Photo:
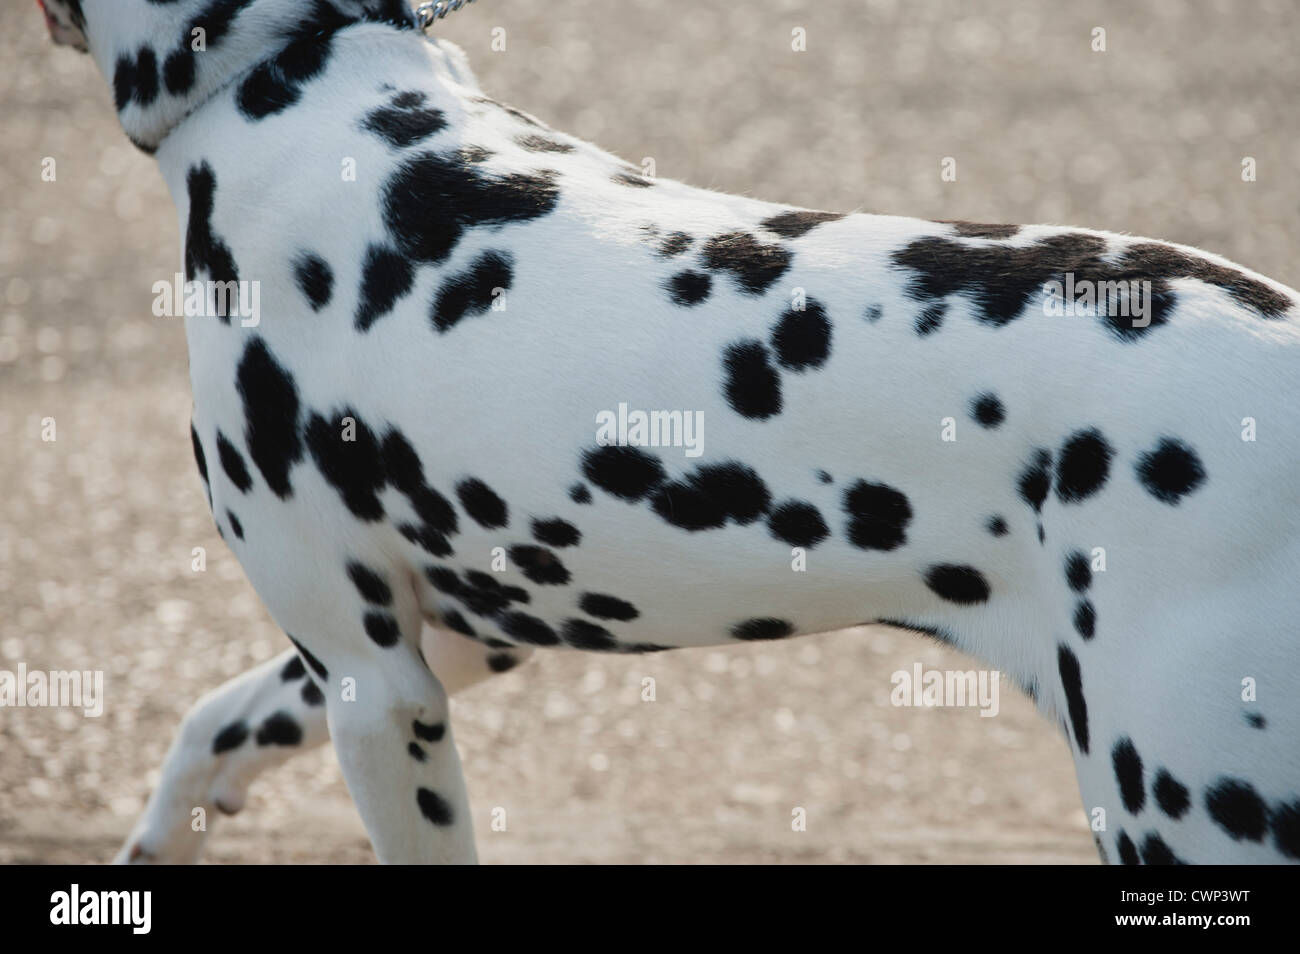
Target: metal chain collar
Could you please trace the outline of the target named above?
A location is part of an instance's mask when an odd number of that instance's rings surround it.
[[[421,30],[426,31],[438,20],[444,18],[450,13],[458,10],[476,0],[436,0],[436,2],[425,2],[418,5],[414,12],[417,23]]]

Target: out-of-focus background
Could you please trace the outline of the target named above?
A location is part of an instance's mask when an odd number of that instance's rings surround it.
[[[653,156],[659,176],[809,207],[1007,222],[1046,222],[1114,229],[1200,246],[1299,287],[1300,7],[1292,0],[806,0],[563,0],[482,0],[436,27],[466,50],[487,92],[637,163]],[[56,709],[0,709],[0,862],[107,861],[141,809],[176,723],[199,694],[287,646],[214,531],[190,453],[186,356],[179,322],[151,317],[152,283],[177,271],[179,239],[172,205],[153,164],[118,132],[108,90],[88,58],[51,47],[35,4],[5,3],[0,17],[0,669],[104,669],[108,701],[99,720]],[[890,673],[914,666],[969,669],[976,664],[916,636],[865,628],[820,638],[632,658],[549,653],[454,700],[454,719],[471,791],[482,859],[487,862],[1096,862],[1064,738],[1009,687],[995,719],[971,709],[917,710],[889,705]],[[367,862],[373,858],[330,751],[314,751],[260,780],[243,814],[217,822],[207,857],[218,862]],[[207,548],[207,572],[190,571],[194,546]],[[957,182],[940,181],[942,158],[957,159]],[[505,807],[507,831],[491,831],[490,810]],[[657,680],[657,702],[641,701],[643,677]],[[807,831],[791,831],[793,808],[807,809]],[[55,419],[57,441],[41,441],[42,419]],[[42,181],[44,158],[57,160],[57,182]],[[1243,158],[1255,159],[1256,182],[1242,181]],[[806,51],[791,49],[794,29],[805,30]],[[506,50],[491,49],[495,29],[505,29]],[[1105,29],[1105,52],[1094,51],[1095,28]]]

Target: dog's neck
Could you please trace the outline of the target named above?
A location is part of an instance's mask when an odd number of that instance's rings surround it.
[[[134,144],[151,154],[184,118],[227,86],[254,76],[259,94],[272,103],[294,80],[308,77],[323,64],[322,50],[339,30],[361,22],[387,23],[400,30],[418,30],[407,0],[206,0],[197,10],[193,4],[158,3],[145,0],[91,0],[83,3],[89,48],[112,88],[121,125]]]

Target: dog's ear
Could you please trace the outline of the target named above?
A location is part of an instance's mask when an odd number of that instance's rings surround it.
[[[36,0],[43,13],[51,36],[55,43],[59,45],[69,46],[82,52],[88,52],[88,43],[85,31],[85,20],[81,0]]]

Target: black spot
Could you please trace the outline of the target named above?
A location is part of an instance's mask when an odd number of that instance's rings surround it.
[[[692,270],[685,270],[675,274],[665,283],[673,303],[684,306],[692,306],[705,300],[709,295],[711,288],[711,277],[704,273]]]
[[[452,609],[446,609],[441,612],[441,621],[448,628],[467,637],[475,638],[477,634],[471,625],[459,611]]]
[[[259,64],[241,83],[235,99],[241,112],[250,121],[258,121],[282,111],[298,102],[302,94],[301,87],[321,73],[331,54],[334,33],[358,19],[346,15],[329,3],[315,2],[309,15],[303,16],[289,35],[289,43],[274,57]]]
[[[713,237],[705,242],[702,251],[704,266],[712,270],[724,270],[730,272],[744,292],[756,295],[763,292],[779,279],[789,268],[792,257],[790,252],[781,245],[760,243],[754,235],[742,232],[734,232]]]
[[[146,45],[141,47],[134,58],[126,54],[119,57],[115,65],[113,81],[115,105],[118,112],[123,111],[129,104],[134,103],[142,108],[148,107],[156,100],[159,92],[159,68],[156,54],[152,48]]]
[[[412,730],[416,737],[421,741],[437,743],[445,737],[446,725],[442,722],[427,724],[413,719]]]
[[[1275,807],[1271,814],[1271,822],[1276,846],[1283,855],[1293,859],[1300,859],[1300,800],[1289,803],[1282,803]]]
[[[325,704],[325,697],[319,687],[311,680],[307,680],[303,685],[301,691],[301,698],[306,706],[313,707]]]
[[[1165,769],[1161,769],[1156,775],[1152,791],[1157,804],[1164,813],[1174,819],[1182,818],[1190,806],[1189,792],[1188,788],[1180,783]]]
[[[1137,465],[1138,478],[1150,493],[1162,502],[1176,506],[1184,496],[1196,490],[1205,480],[1206,472],[1196,452],[1181,440],[1162,438],[1154,451],[1142,454]]]
[[[879,321],[883,314],[883,310],[880,305],[876,304],[868,307],[864,312],[864,319],[870,323],[874,323]]]
[[[617,648],[618,644],[613,634],[601,626],[579,619],[568,619],[563,623],[562,634],[565,643],[577,649],[593,651],[605,651]]]
[[[989,586],[983,575],[974,568],[966,565],[940,564],[929,567],[925,573],[925,580],[929,588],[943,599],[961,605],[971,605],[986,602],[990,594]]]
[[[1092,583],[1092,573],[1089,561],[1085,554],[1080,551],[1072,551],[1067,558],[1065,570],[1067,580],[1071,589],[1078,593],[1086,591]]]
[[[215,206],[216,176],[208,162],[203,162],[189,169],[187,177],[189,208],[184,253],[186,277],[192,281],[197,280],[200,272],[207,272],[211,281],[225,284],[226,289],[237,287],[227,283],[239,281],[237,268],[229,246],[213,231],[212,218]],[[230,321],[230,294],[215,297],[219,318],[227,325]]]
[[[430,528],[407,523],[403,523],[397,528],[403,537],[420,547],[433,556],[443,557],[452,555],[453,550],[445,535]]]
[[[1145,801],[1145,787],[1142,761],[1131,739],[1125,737],[1117,741],[1112,751],[1112,761],[1124,806],[1132,814],[1136,815],[1142,811]]]
[[[556,555],[548,549],[531,545],[514,545],[507,550],[510,559],[530,581],[543,585],[564,585],[570,581],[570,574]]]
[[[654,181],[652,179],[639,175],[623,171],[614,174],[611,179],[616,183],[637,188],[648,188],[654,185]]]
[[[311,305],[313,311],[318,312],[331,302],[334,278],[330,266],[320,257],[312,253],[304,252],[294,262],[294,273],[298,286]]]
[[[1037,513],[1041,513],[1041,509],[1051,485],[1051,456],[1047,451],[1040,449],[1035,451],[1030,462],[1021,473],[1018,483],[1019,494]]]
[[[214,756],[222,753],[236,748],[243,744],[249,734],[248,726],[242,720],[230,724],[221,729],[214,739],[212,748]]]
[[[833,482],[832,474],[824,470],[817,470],[815,475],[819,482],[823,484],[829,484]]]
[[[1212,788],[1206,789],[1205,804],[1211,818],[1235,840],[1262,841],[1266,832],[1268,812],[1266,805],[1252,785],[1239,779],[1221,778]]]
[[[468,164],[454,156],[424,152],[404,161],[388,180],[383,189],[384,218],[388,228],[406,259],[434,264],[444,261],[467,229],[526,221],[551,213],[559,200],[555,172],[515,173],[490,178],[476,164]]]
[[[487,251],[478,256],[465,272],[449,277],[440,289],[430,316],[434,328],[441,333],[447,332],[465,317],[481,315],[489,311],[500,294],[509,289],[513,279],[513,261],[510,254],[496,251]]]
[[[770,495],[764,483],[752,469],[735,461],[701,466],[683,480],[667,483],[657,489],[651,502],[653,510],[664,520],[674,526],[691,531],[721,528],[730,520],[743,526],[751,523],[767,511],[770,504]]]
[[[191,433],[193,451],[197,468],[204,483],[207,484],[209,480],[205,454],[201,442],[193,425],[191,425],[190,433]]]
[[[1108,476],[1113,450],[1096,428],[1075,433],[1065,442],[1058,458],[1056,472],[1056,492],[1059,499],[1066,503],[1076,503],[1089,497],[1103,486]]]
[[[1119,855],[1122,862],[1125,865],[1135,866],[1141,863],[1136,846],[1125,832],[1122,829],[1117,836],[1117,846]]]
[[[571,144],[559,141],[549,137],[536,134],[526,134],[517,137],[516,142],[525,149],[536,152],[564,154],[574,152],[576,147]]]
[[[1183,864],[1163,840],[1158,833],[1151,832],[1144,840],[1141,851],[1143,863],[1147,865],[1179,865]]]
[[[170,53],[164,62],[163,71],[163,79],[165,87],[170,94],[178,96],[188,92],[194,85],[196,78],[196,62],[194,52],[187,47]]]
[[[245,438],[250,455],[270,488],[281,500],[289,497],[292,492],[289,476],[292,466],[303,458],[303,445],[299,433],[300,404],[294,380],[274,358],[261,338],[255,336],[246,346],[237,371],[236,383],[243,407],[245,422]]]
[[[578,529],[568,522],[558,518],[544,520],[533,519],[532,524],[533,537],[539,542],[550,546],[563,548],[577,545],[582,537]]]
[[[354,561],[347,563],[347,572],[354,585],[364,600],[369,603],[381,606],[386,606],[392,603],[392,592],[387,583],[381,575],[360,563]]]
[[[303,733],[299,724],[287,713],[283,711],[277,711],[264,720],[259,727],[255,738],[257,745],[262,746],[274,745],[281,746],[294,746],[301,743]]]
[[[913,516],[911,505],[903,493],[887,485],[858,480],[845,491],[843,506],[850,518],[847,530],[851,544],[862,549],[892,550],[906,543],[906,528]]]
[[[423,524],[418,535],[419,540],[427,549],[434,550],[429,544],[430,536],[454,534],[458,531],[458,518],[449,500],[425,482],[423,468],[418,455],[407,439],[397,429],[390,429],[385,436],[382,449],[383,467],[387,481],[406,495],[412,507]],[[443,549],[449,550],[444,541]]]
[[[631,501],[641,500],[648,495],[666,479],[665,470],[658,459],[635,447],[610,445],[583,452],[583,471],[588,480],[607,493]]]
[[[409,755],[418,762],[424,762],[427,758],[427,753],[415,742],[410,742],[407,749]]]
[[[940,329],[946,316],[948,306],[946,302],[939,302],[927,307],[918,314],[914,324],[914,329],[918,336],[925,337]]]
[[[658,253],[663,257],[672,257],[686,251],[693,242],[692,236],[684,232],[678,231],[663,237],[658,247]]]
[[[1077,657],[1062,643],[1058,648],[1058,667],[1077,746],[1082,753],[1089,754],[1089,734],[1087,708],[1082,685],[1080,666]]]
[[[724,379],[724,393],[730,406],[743,417],[754,419],[764,419],[780,413],[783,404],[779,374],[770,362],[770,353],[761,342],[750,339],[740,341],[728,346],[723,355]]]
[[[1252,727],[1258,729],[1264,729],[1266,726],[1266,721],[1264,717],[1257,713],[1248,713],[1244,716],[1247,723]]]
[[[362,269],[362,279],[355,321],[358,330],[366,332],[376,320],[390,312],[397,300],[410,292],[414,282],[414,271],[410,262],[397,251],[389,246],[375,244],[368,247]]]
[[[1001,537],[1006,535],[1009,531],[1009,527],[1005,519],[1001,515],[996,515],[989,518],[986,524],[986,528],[990,534],[996,537]]]
[[[609,619],[623,621],[630,621],[638,618],[639,612],[631,603],[610,595],[590,593],[585,593],[580,596],[578,604],[582,611],[598,619]]]
[[[280,677],[282,681],[287,682],[293,681],[306,676],[306,669],[303,661],[301,657],[295,654],[285,665],[280,672]]]
[[[364,614],[363,625],[368,636],[378,645],[385,648],[394,646],[400,641],[400,632],[397,622],[394,617],[387,613],[371,611]]]
[[[461,481],[456,488],[457,496],[465,510],[476,522],[486,529],[498,529],[508,526],[508,509],[504,500],[482,481],[475,478],[470,478]]]
[[[374,522],[382,518],[385,512],[377,494],[387,484],[380,446],[375,436],[352,408],[344,408],[329,419],[313,414],[306,425],[306,442],[321,473],[340,495],[352,514],[361,520]]]
[[[971,401],[970,412],[975,421],[985,428],[993,429],[999,426],[1005,420],[1005,410],[1001,402],[996,395],[987,392],[978,395]]]
[[[791,239],[801,237],[818,225],[844,218],[844,214],[804,210],[793,210],[775,215],[761,222],[761,226],[782,236]]]
[[[540,619],[518,611],[513,611],[500,616],[499,623],[502,631],[517,640],[535,645],[550,646],[557,645],[561,640],[548,625]]]
[[[487,664],[490,670],[495,673],[502,673],[514,668],[518,665],[518,659],[514,656],[508,653],[495,653],[487,656]]]
[[[772,334],[771,343],[780,365],[788,370],[799,371],[820,367],[827,359],[830,353],[831,325],[822,306],[812,299],[807,299],[803,310],[789,309],[779,319]]]
[[[811,548],[829,536],[829,528],[816,507],[804,501],[792,500],[776,506],[768,516],[768,528],[772,536],[793,546]]]
[[[1095,635],[1096,615],[1095,609],[1092,603],[1085,599],[1077,603],[1073,619],[1074,627],[1081,637],[1090,641]]]
[[[248,493],[252,487],[252,481],[243,458],[239,452],[219,430],[217,436],[217,445],[220,462],[226,474],[237,489],[244,493]]]
[[[1018,233],[1020,226],[1012,224],[994,224],[978,223],[960,220],[936,220],[942,224],[952,225],[957,235],[964,237],[994,239],[1004,240],[1013,237]]]
[[[312,670],[319,677],[323,680],[328,680],[328,671],[320,661],[293,637],[289,636],[291,642]]]
[[[592,503],[592,497],[590,491],[584,484],[577,483],[572,485],[569,491],[569,497],[575,503],[584,505]]]
[[[431,790],[420,786],[417,790],[417,801],[421,814],[432,824],[443,827],[452,825],[454,821],[454,816],[451,804]]]
[[[244,536],[242,525],[235,514],[231,511],[227,509],[227,520],[236,538],[242,540]]]
[[[427,96],[424,92],[413,91],[396,93],[388,104],[369,111],[362,121],[362,127],[386,140],[397,148],[409,147],[447,127],[447,121],[442,111],[427,105]]]
[[[750,619],[737,623],[731,627],[730,633],[733,638],[744,640],[767,640],[784,638],[794,634],[795,628],[791,622],[780,619],[767,617]]]

